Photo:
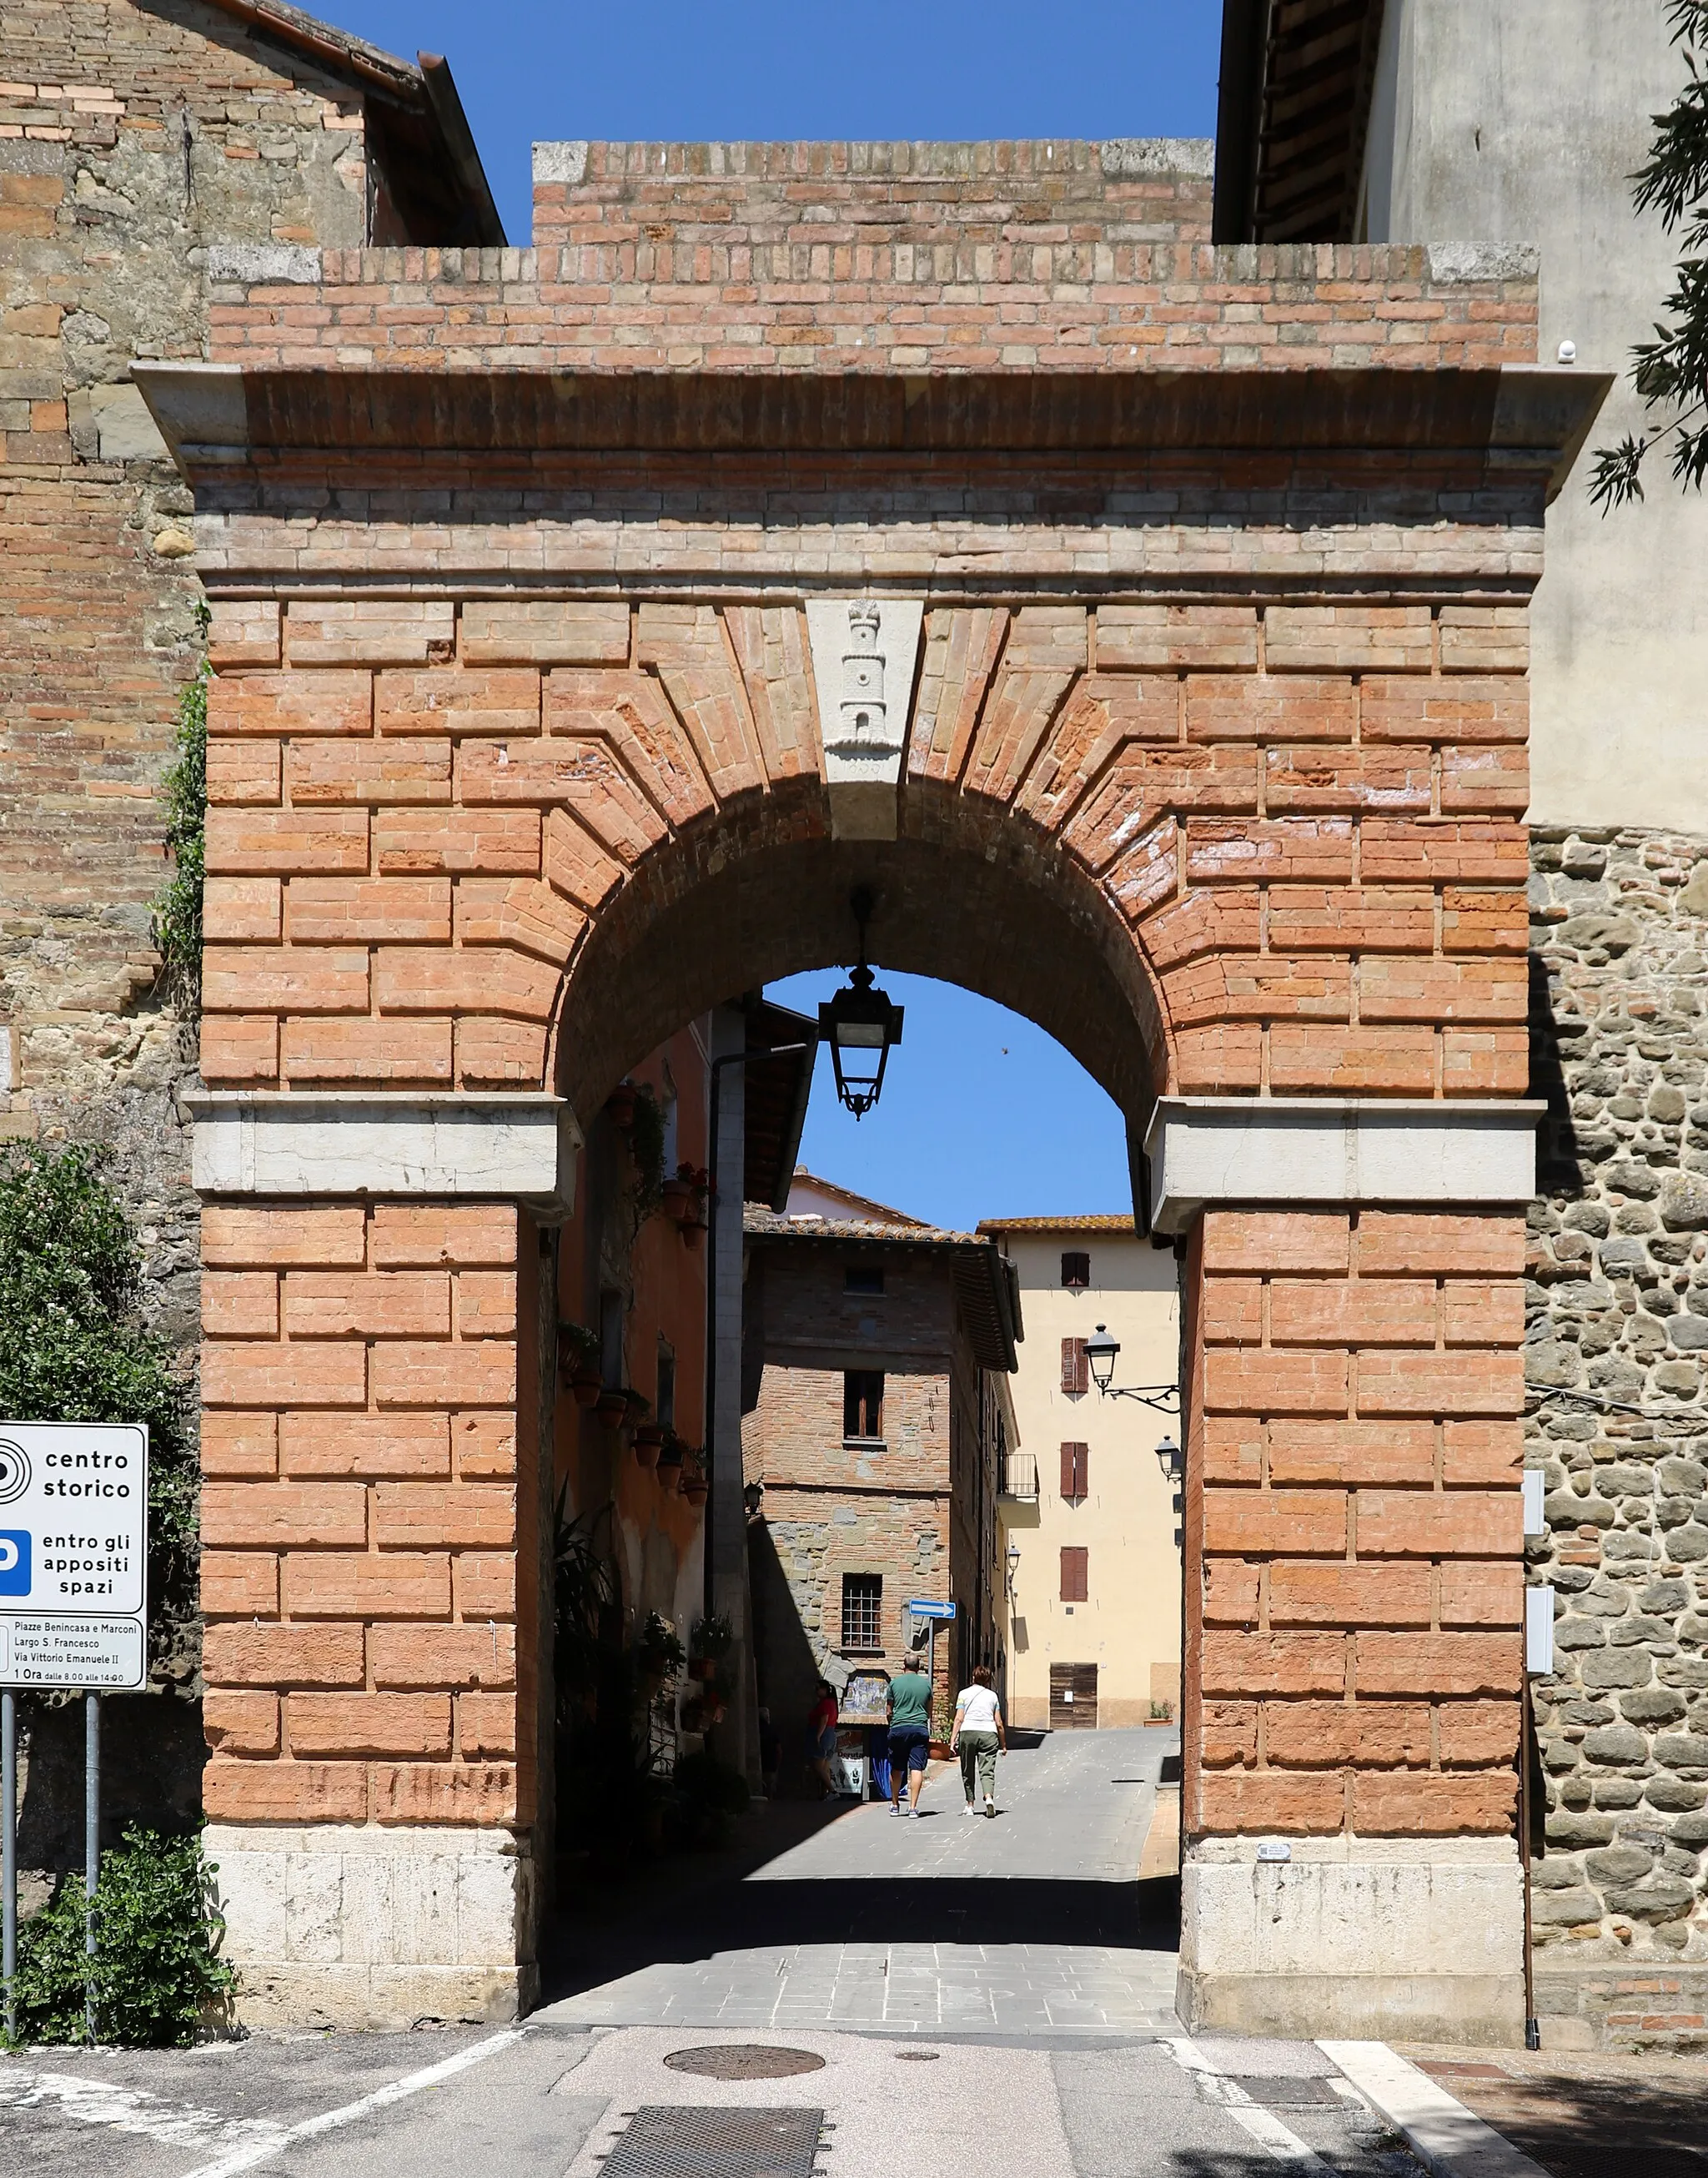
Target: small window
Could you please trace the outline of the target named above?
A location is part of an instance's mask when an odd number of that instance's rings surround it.
[[[600,1368],[603,1382],[612,1388],[625,1386],[625,1301],[621,1291],[613,1289],[604,1289],[600,1294],[599,1311]]]
[[[1078,1338],[1063,1338],[1061,1343],[1061,1390],[1070,1395],[1083,1394],[1089,1390],[1089,1371],[1085,1341]]]
[[[1090,1283],[1089,1255],[1085,1251],[1063,1251],[1061,1257],[1061,1283],[1063,1288],[1078,1290],[1088,1288]]]
[[[1083,1603],[1089,1601],[1089,1551],[1084,1546],[1062,1546],[1060,1553],[1061,1565],[1060,1600],[1066,1603]]]
[[[884,1374],[879,1371],[850,1371],[844,1372],[843,1435],[845,1438],[877,1440],[883,1437]]]
[[[846,1652],[882,1653],[882,1577],[872,1574],[843,1574],[842,1584],[842,1649]]]
[[[674,1352],[661,1341],[658,1351],[653,1420],[666,1429],[674,1428],[675,1415],[676,1362]]]
[[[872,1295],[881,1294],[884,1291],[884,1272],[881,1267],[850,1266],[845,1268],[845,1290],[850,1294]]]
[[[1062,1442],[1060,1447],[1061,1466],[1061,1495],[1066,1501],[1083,1500],[1089,1493],[1089,1447],[1083,1442]]]

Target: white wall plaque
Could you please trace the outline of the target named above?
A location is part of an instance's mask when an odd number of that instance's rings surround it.
[[[848,597],[809,599],[806,610],[833,837],[892,840],[897,837],[898,791],[910,720],[923,612],[920,600]]]

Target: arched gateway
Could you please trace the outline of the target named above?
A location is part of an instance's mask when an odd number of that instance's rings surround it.
[[[544,1724],[543,1459],[554,1377],[538,1263],[586,1115],[637,1056],[698,1008],[781,972],[848,957],[851,885],[874,889],[877,957],[965,982],[1029,1014],[1080,1057],[1127,1112],[1142,1207],[1180,1245],[1187,1305],[1183,2006],[1198,2021],[1327,2032],[1509,2037],[1521,2017],[1521,1883],[1514,1816],[1520,1657],[1520,1207],[1532,1188],[1525,1030],[1525,618],[1550,483],[1587,426],[1602,382],[1535,369],[1530,269],[1471,250],[1210,249],[1198,146],[541,147],[535,252],[215,253],[215,361],[136,371],[197,495],[200,558],[213,605],[204,1078],[197,1153],[210,1302],[203,1378],[211,1841],[252,2010],[365,2019],[512,2009],[531,1995]]]

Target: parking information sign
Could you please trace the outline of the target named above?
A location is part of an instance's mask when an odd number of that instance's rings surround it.
[[[145,1683],[147,1506],[147,1431],[141,1425],[0,1422],[0,1683],[16,1688],[136,1690]]]

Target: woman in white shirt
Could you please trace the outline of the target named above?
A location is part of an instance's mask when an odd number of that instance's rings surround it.
[[[998,1698],[994,1692],[993,1674],[988,1666],[980,1666],[974,1672],[973,1683],[958,1693],[950,1750],[959,1753],[966,1801],[965,1814],[972,1816],[980,1812],[975,1800],[975,1784],[982,1795],[984,1815],[995,1818],[994,1796],[998,1745],[1006,1752],[1006,1730]]]

